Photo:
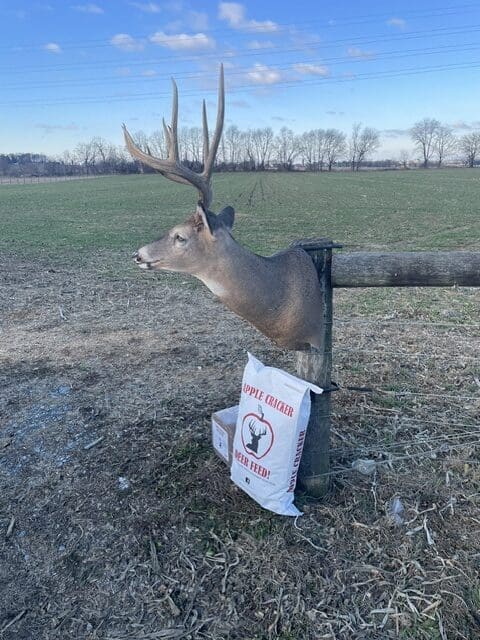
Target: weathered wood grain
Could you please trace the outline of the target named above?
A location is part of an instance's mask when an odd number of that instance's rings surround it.
[[[342,287],[348,288],[363,287],[397,287],[420,286],[434,287],[463,286],[480,286],[480,252],[457,251],[449,252],[365,252],[335,253],[332,262],[332,286],[337,288]]]
[[[300,378],[307,380],[324,389],[331,389],[332,351],[332,327],[333,309],[331,277],[332,245],[329,240],[325,240],[319,245],[302,246],[310,255],[316,268],[322,292],[323,314],[321,321],[322,326],[323,342],[321,350],[310,347],[310,350],[297,352],[296,372]],[[330,391],[319,395],[311,394],[312,405],[298,477],[299,488],[303,489],[312,497],[322,497],[328,491],[330,483],[329,471],[330,467],[330,451],[331,397]]]

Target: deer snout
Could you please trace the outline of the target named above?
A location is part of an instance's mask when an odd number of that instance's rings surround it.
[[[136,251],[132,256],[132,258],[137,265],[144,269],[150,269],[151,267],[151,262],[150,262],[146,260],[141,256],[140,251]]]

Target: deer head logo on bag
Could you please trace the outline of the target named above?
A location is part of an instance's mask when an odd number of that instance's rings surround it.
[[[258,459],[265,457],[272,447],[274,440],[274,434],[270,422],[265,419],[262,407],[258,404],[258,412],[245,415],[242,422],[242,432],[241,436],[245,452],[253,456]]]
[[[203,172],[197,173],[181,164],[179,157],[177,126],[178,120],[178,89],[173,80],[173,104],[171,126],[163,123],[168,149],[168,159],[157,158],[138,148],[124,124],[124,134],[127,147],[132,155],[170,180],[195,187],[198,192],[199,200],[195,210],[185,221],[168,231],[158,240],[142,247],[134,255],[134,260],[142,269],[175,271],[190,274],[201,280],[228,308],[251,323],[279,346],[287,349],[304,350],[310,345],[321,349],[320,319],[322,315],[322,303],[316,270],[309,256],[300,247],[292,247],[269,257],[258,256],[235,241],[231,234],[234,221],[234,209],[227,205],[216,215],[209,210],[212,200],[211,179],[215,158],[222,134],[225,106],[223,64],[220,71],[217,120],[211,144],[209,137],[205,101],[203,103]]]

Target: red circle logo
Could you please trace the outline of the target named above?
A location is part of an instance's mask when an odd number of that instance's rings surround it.
[[[271,424],[265,419],[262,411],[259,411],[259,414],[251,412],[245,415],[242,421],[241,436],[243,447],[246,453],[258,459],[265,457],[272,448],[274,440],[274,434]]]

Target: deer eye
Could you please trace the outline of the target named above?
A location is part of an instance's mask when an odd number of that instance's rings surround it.
[[[180,243],[178,244],[183,244],[186,242],[186,238],[177,233],[174,237],[174,241]]]

